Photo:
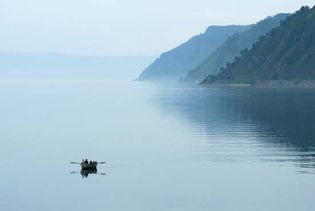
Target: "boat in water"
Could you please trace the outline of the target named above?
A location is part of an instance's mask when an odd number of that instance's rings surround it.
[[[86,159],[85,160],[81,160],[83,161],[79,163],[80,162],[71,162],[71,164],[80,164],[82,170],[92,169],[92,170],[97,168],[97,165],[100,164],[105,164],[105,162],[89,161]]]
[[[89,163],[83,162],[80,163],[82,169],[96,169],[97,167],[97,162],[95,161],[91,162],[87,162]]]

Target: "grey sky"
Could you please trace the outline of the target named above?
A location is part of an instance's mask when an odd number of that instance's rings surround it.
[[[53,52],[73,54],[101,55],[106,56],[125,56],[156,55],[177,45],[194,35],[203,32],[210,25],[243,24],[253,23],[267,16],[282,12],[293,12],[303,5],[313,6],[314,0],[266,0],[262,1],[246,0],[192,0],[188,1],[182,0],[157,0],[153,1],[147,0],[0,0],[0,51],[5,52]]]

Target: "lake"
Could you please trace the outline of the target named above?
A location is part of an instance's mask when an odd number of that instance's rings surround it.
[[[11,211],[21,210],[26,211],[106,210],[125,211],[196,211],[217,210],[224,211],[239,210],[244,211],[315,210],[315,91],[305,89],[268,89],[245,87],[203,87],[191,84],[169,83],[160,84],[141,82],[94,80],[38,80],[1,80],[0,85],[0,152],[2,160],[0,164],[0,210]],[[70,164],[71,160],[80,162],[82,158],[108,162],[98,168],[97,174],[80,173],[80,166]]]

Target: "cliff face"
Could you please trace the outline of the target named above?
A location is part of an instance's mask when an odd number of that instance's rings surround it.
[[[228,37],[237,32],[241,32],[248,29],[250,26],[237,26],[234,25],[230,26],[212,26],[207,29],[205,33],[196,36],[176,48],[164,53],[139,76],[138,80],[178,80],[182,77],[185,77],[189,71],[196,67],[199,64],[220,46]]]
[[[234,63],[230,64],[220,73],[216,76],[208,76],[203,83],[249,83],[253,84],[259,80],[308,80],[315,79],[315,6],[311,9],[307,7],[303,7],[294,14],[290,16],[284,21],[281,22],[280,26],[272,30],[265,36],[261,37],[257,43],[253,45],[252,49],[248,51],[243,51],[241,57],[236,59]]]
[[[187,81],[195,81],[202,80],[209,75],[214,75],[220,72],[220,68],[225,68],[227,63],[232,63],[235,59],[235,57],[240,56],[241,50],[249,48],[258,40],[260,36],[264,35],[272,29],[279,26],[281,20],[283,20],[290,14],[279,14],[273,17],[269,17],[261,21],[254,25],[248,30],[241,33],[237,33],[228,38],[224,43],[203,62],[190,72],[185,79]]]

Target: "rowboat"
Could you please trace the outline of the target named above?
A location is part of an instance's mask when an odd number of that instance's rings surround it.
[[[97,165],[100,164],[105,164],[105,162],[99,162],[95,161],[91,162],[93,161],[88,162],[86,161],[81,161],[83,162],[78,163],[80,162],[71,162],[71,164],[80,164],[82,170],[92,169],[92,170],[97,168]]]
[[[89,163],[81,162],[83,163],[80,163],[82,169],[96,169],[97,167],[97,162],[93,162]]]

